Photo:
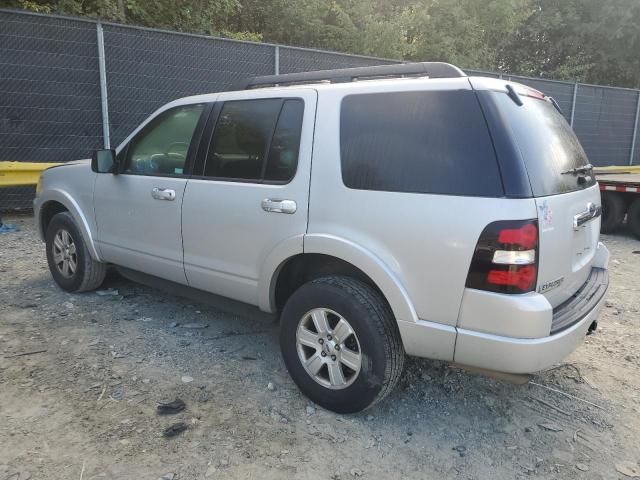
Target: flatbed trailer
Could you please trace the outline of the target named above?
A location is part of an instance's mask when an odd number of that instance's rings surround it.
[[[602,233],[612,233],[621,226],[625,218],[633,234],[640,239],[640,166],[633,167],[611,167],[594,169],[595,176],[599,184],[602,197],[602,205],[603,209],[601,229]]]

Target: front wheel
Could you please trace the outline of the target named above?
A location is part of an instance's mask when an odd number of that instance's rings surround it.
[[[386,396],[394,387],[401,375],[404,362],[404,352],[395,320],[389,307],[380,294],[367,284],[349,277],[331,276],[314,280],[300,287],[288,300],[282,313],[280,340],[282,354],[289,373],[302,392],[318,405],[338,413],[351,413],[360,411],[371,406]]]
[[[64,290],[70,292],[79,292],[96,289],[103,283],[106,273],[106,264],[94,260],[87,249],[83,238],[70,213],[63,212],[55,215],[51,220],[46,231],[46,250],[49,269],[56,283]]]

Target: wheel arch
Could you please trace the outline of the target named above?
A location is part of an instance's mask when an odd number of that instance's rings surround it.
[[[379,291],[392,310],[397,320],[417,322],[417,315],[406,291],[397,277],[385,263],[372,252],[346,239],[329,235],[305,234],[303,252],[298,252],[283,259],[272,272],[268,284],[264,285],[260,300],[260,307],[265,311],[276,312],[289,295],[300,285],[320,276],[339,274],[358,278]],[[281,282],[290,282],[293,277],[293,284],[284,284]]]
[[[42,197],[37,199],[36,214],[36,220],[41,239],[45,238],[47,226],[55,214],[65,211],[69,212],[73,218],[81,233],[91,256],[95,261],[100,261],[100,256],[97,250],[91,230],[90,224],[85,214],[75,200],[67,193],[61,190],[49,190]]]

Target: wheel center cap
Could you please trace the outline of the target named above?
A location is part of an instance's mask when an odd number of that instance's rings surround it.
[[[326,341],[323,346],[323,350],[329,355],[329,354],[333,354],[335,351],[335,347],[336,343],[332,340],[330,341]]]

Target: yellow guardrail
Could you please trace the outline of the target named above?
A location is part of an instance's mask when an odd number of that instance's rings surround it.
[[[8,187],[36,185],[42,172],[48,168],[62,164],[60,163],[18,162],[0,161],[0,187]],[[609,173],[640,173],[640,165],[636,166],[620,166],[598,167],[594,168],[594,173],[600,173],[604,174]]]
[[[0,188],[5,187],[25,186],[36,185],[42,172],[48,168],[54,166],[61,165],[61,163],[47,163],[25,162],[6,162],[0,162]]]
[[[640,165],[635,165],[631,166],[619,166],[597,167],[594,168],[594,174],[603,174],[626,173],[640,173]]]

